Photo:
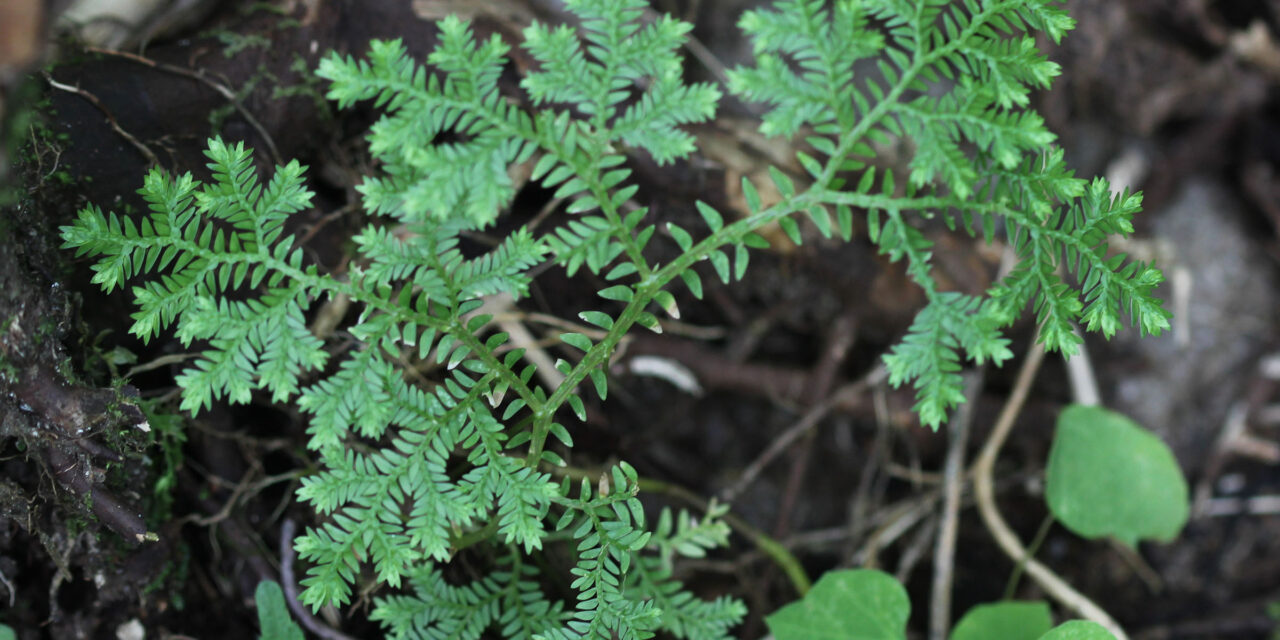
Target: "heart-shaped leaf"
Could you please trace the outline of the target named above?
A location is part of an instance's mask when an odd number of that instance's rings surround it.
[[[787,605],[766,618],[767,625],[777,640],[904,640],[906,623],[910,613],[910,603],[906,591],[898,581],[888,574],[873,570],[842,570],[827,572],[801,600]]]
[[[1029,601],[1023,602],[1008,601],[979,605],[969,610],[954,627],[950,640],[1036,640],[1052,628],[1052,620],[1048,604],[1042,601]]]
[[[1121,414],[1096,406],[1071,405],[1060,414],[1046,472],[1046,499],[1055,517],[1074,533],[1092,539],[1110,535],[1133,547],[1139,539],[1172,540],[1186,523],[1189,513],[1188,486],[1172,453],[1159,438]]]
[[[1081,620],[1072,620],[1058,626],[1039,638],[1039,640],[1115,640],[1115,636],[1108,631],[1102,626],[1094,622]]]

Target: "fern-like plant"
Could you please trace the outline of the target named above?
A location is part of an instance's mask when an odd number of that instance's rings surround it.
[[[1070,353],[1076,346],[1075,322],[1110,336],[1127,316],[1145,332],[1160,333],[1168,315],[1151,293],[1160,272],[1108,252],[1107,237],[1129,233],[1138,195],[1112,197],[1105,181],[1073,178],[1039,116],[1027,109],[1029,89],[1046,86],[1059,69],[1035,49],[1032,30],[1058,39],[1073,22],[1049,0],[784,1],[744,16],[740,25],[755,42],[756,66],[731,72],[729,90],[770,107],[761,127],[766,135],[803,136],[804,185],[773,169],[779,201],[765,206],[749,179],[742,186],[748,208],[728,216],[697,201],[705,229],[665,228],[681,254],[664,265],[645,255],[656,231],[644,208],[623,208],[635,194],[627,154],[645,152],[662,164],[693,153],[697,140],[678,126],[710,120],[721,93],[714,85],[684,83],[678,50],[691,26],[668,16],[644,20],[644,0],[569,0],[582,27],[532,25],[521,46],[540,64],[521,81],[532,108],[498,91],[508,46],[496,37],[480,42],[457,17],[441,20],[439,44],[423,66],[410,59],[400,42],[373,41],[364,59],[329,55],[317,71],[341,107],[369,99],[386,113],[369,133],[370,151],[383,168],[359,187],[373,222],[354,238],[358,256],[345,278],[319,273],[283,231],[283,219],[311,202],[297,162],[278,168],[265,184],[255,175],[249,150],[214,139],[208,149],[212,182],[152,170],[140,191],[152,210],[138,221],[88,207],[62,232],[67,246],[100,256],[93,280],[110,290],[138,276],[133,332],[147,340],[173,325],[182,343],[207,345],[200,359],[180,377],[183,409],[196,412],[220,398],[246,403],[257,388],[310,413],[309,444],[322,468],[299,491],[323,521],[296,541],[296,549],[311,566],[302,598],[311,606],[348,602],[364,568],[399,593],[379,599],[373,613],[395,638],[478,637],[488,629],[510,638],[645,638],[662,629],[688,639],[724,638],[745,611],[737,600],[698,601],[670,579],[672,555],[699,555],[728,537],[716,514],[701,521],[664,514],[656,530],[647,530],[634,469],[621,462],[596,485],[553,480],[548,469],[564,463],[547,439],[573,446],[564,408],[584,419],[581,388],[608,393],[603,365],[634,325],[660,331],[657,313],[675,313],[674,280],[700,298],[704,263],[725,283],[744,277],[751,249],[768,246],[756,231],[775,222],[798,243],[804,218],[823,234],[851,238],[855,213],[867,217],[872,242],[907,269],[929,299],[902,343],[885,358],[894,384],[915,382],[921,421],[936,428],[960,400],[960,360],[1003,362],[1012,355],[1001,332],[1031,304],[1048,347]],[[600,334],[566,333],[560,338],[583,354],[556,364],[564,381],[553,389],[534,383],[534,368],[480,309],[486,295],[526,293],[533,270],[549,260],[572,273],[584,267],[608,281],[597,306],[579,315]],[[913,221],[934,216],[990,241],[1002,233],[1018,255],[1018,265],[983,297],[943,291],[930,274],[930,242]],[[460,234],[491,225],[516,194],[507,168],[532,161],[532,178],[568,202],[568,219],[547,234],[518,229],[485,255],[468,258],[459,248]],[[318,300],[340,295],[360,305],[359,321],[346,330],[360,345],[335,361],[305,324],[305,311]],[[566,604],[547,596],[532,556],[554,541],[571,550],[574,601]],[[492,560],[489,573],[461,586],[444,580],[443,566],[461,549],[480,543]],[[907,175],[873,168],[874,145],[901,137],[915,144]],[[421,359],[446,365],[446,374],[428,385],[406,379],[403,363]],[[855,78],[854,64],[875,59],[880,72]]]

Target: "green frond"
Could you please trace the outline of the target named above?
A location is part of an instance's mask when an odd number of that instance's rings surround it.
[[[501,244],[492,251],[477,258],[458,262],[451,274],[454,288],[459,292],[459,297],[465,300],[505,292],[519,298],[526,294],[529,281],[527,272],[541,262],[545,249],[543,243],[529,232],[527,228],[521,228],[506,237]]]
[[[458,586],[450,585],[438,569],[428,566],[415,571],[410,580],[413,587],[413,595],[396,595],[378,599],[371,618],[382,623],[388,631],[388,638],[409,640],[444,639],[479,639],[486,630],[501,628],[501,637],[513,640],[532,640],[541,633],[562,623],[566,618],[562,604],[548,601],[537,585],[538,570],[523,561],[519,554],[513,552],[497,559],[498,569],[470,583]]]
[[[707,551],[719,547],[728,546],[729,526],[720,518],[729,511],[727,505],[713,503],[700,521],[686,510],[682,510],[674,518],[669,508],[663,508],[649,544],[656,549],[665,566],[670,567],[676,555],[693,558],[705,557]]]
[[[727,597],[721,597],[711,601],[700,600],[684,589],[682,582],[672,579],[670,568],[664,566],[658,559],[645,557],[633,563],[628,582],[628,590],[634,592],[633,598],[639,595],[652,602],[661,613],[660,628],[683,640],[728,640],[732,638],[730,630],[742,621],[747,612],[743,602]]]
[[[977,197],[979,201],[1007,202],[1011,208],[1026,212],[1042,220],[1047,219],[1058,206],[1072,201],[1083,195],[1087,181],[1074,176],[1074,171],[1067,169],[1063,150],[1059,147],[1050,147],[1043,152],[1028,156],[1021,165],[1008,169],[988,158],[979,158],[978,167],[989,179]],[[985,232],[994,232],[994,225],[985,221],[991,214],[985,214],[983,227]]]
[[[566,24],[553,27],[536,22],[524,30],[524,48],[543,66],[538,72],[529,74],[520,83],[535,104],[561,103],[579,105],[590,116],[597,107],[591,100],[600,81],[602,70],[598,62],[588,60],[581,47],[575,30]]]
[[[540,239],[536,239],[527,229],[521,229],[509,235],[493,250],[476,258],[466,259],[458,246],[459,233],[463,230],[457,224],[433,221],[425,221],[401,229],[398,234],[387,228],[374,225],[367,227],[353,239],[370,262],[359,271],[365,285],[387,286],[403,281],[418,287],[428,299],[455,307],[462,302],[502,292],[509,293],[518,298],[526,293],[529,281],[527,272],[541,262],[546,249]]]
[[[210,160],[209,167],[215,179],[195,193],[198,206],[206,216],[227,221],[238,231],[247,251],[273,245],[280,236],[284,220],[291,214],[309,207],[312,194],[303,187],[301,177],[305,168],[296,161],[291,161],[287,166],[276,166],[272,179],[265,190],[260,186],[252,160],[252,149],[246,149],[242,141],[233,146],[215,138],[210,140],[205,154]],[[174,206],[168,201],[166,193],[166,209]]]
[[[386,287],[401,281],[406,281],[419,288],[432,300],[450,301],[451,294],[444,277],[436,268],[440,252],[453,250],[457,244],[457,231],[434,234],[441,226],[421,224],[397,230],[379,225],[369,225],[352,239],[368,262],[357,270],[361,286],[372,287]]]
[[[391,419],[390,401],[386,389],[387,381],[398,374],[377,348],[366,348],[355,353],[340,364],[337,372],[303,389],[298,400],[299,408],[312,415],[308,430],[309,438],[308,449],[324,451],[334,447],[341,447],[351,428],[367,438],[379,438],[385,431]]]
[[[1029,36],[1015,39],[995,38],[983,38],[974,40],[972,48],[961,50],[974,82],[986,88],[994,95],[995,103],[1002,109],[1028,106],[1030,88],[1046,89],[1061,72],[1060,65],[1048,60],[1038,49],[1033,38]]]
[[[1026,156],[1046,148],[1055,140],[1055,136],[1045,128],[1043,118],[1031,111],[1009,112],[993,107],[991,91],[967,81],[942,98],[922,97],[897,105],[894,111],[901,119],[907,132],[915,138],[920,148],[913,161],[913,181],[919,186],[926,184],[937,174],[952,177],[946,169],[932,165],[938,161],[925,155],[930,146],[945,142],[949,148],[956,148],[956,143],[963,139],[973,143],[1005,169],[1011,169],[1023,163]],[[971,191],[973,176],[967,176],[963,191],[956,191],[964,199]],[[963,156],[957,156],[960,163],[971,166],[974,162]],[[975,166],[971,173],[978,173]]]
[[[890,209],[884,213],[885,219],[882,226],[880,222],[880,211],[871,210],[869,231],[872,241],[878,243],[881,254],[887,254],[892,262],[898,262],[905,257],[907,261],[906,270],[908,275],[932,297],[935,289],[930,263],[933,243],[917,228],[909,223],[898,209]]]
[[[566,5],[582,19],[583,40],[570,26],[549,27],[536,23],[525,30],[524,48],[541,64],[520,82],[536,105],[571,104],[590,117],[592,130],[588,135],[603,135],[594,145],[617,141],[647,150],[660,165],[684,157],[694,150],[693,136],[675,127],[710,120],[721,93],[711,84],[685,85],[681,78],[681,60],[677,53],[692,26],[665,14],[645,26],[638,21],[647,5],[643,0],[580,0]],[[639,97],[621,116],[617,108],[633,95],[632,86]]]
[[[638,102],[627,108],[626,112],[614,123],[613,132],[623,143],[647,150],[660,166],[679,158],[686,157],[695,150],[695,137],[677,128],[682,125],[710,120],[720,96],[719,92],[710,85],[685,86],[681,82],[678,74],[670,74],[656,80]]]
[[[441,572],[433,566],[426,565],[415,571],[411,579],[414,590],[412,595],[395,595],[379,599],[370,619],[383,623],[388,638],[399,640],[479,640],[487,628],[491,626],[499,601],[499,585],[491,576],[457,587],[450,585]]]
[[[552,499],[558,495],[557,487],[548,474],[538,472],[524,465],[522,461],[506,456],[504,426],[486,411],[473,408],[459,435],[462,447],[471,449],[468,459],[475,467],[465,475],[459,483],[461,490],[481,508],[497,503],[498,533],[506,544],[519,544],[528,553],[541,548],[546,531],[543,523]]]
[[[272,391],[272,402],[283,402],[298,392],[298,378],[302,372],[322,368],[328,357],[321,342],[306,328],[300,291],[293,288],[272,290],[259,298],[242,301],[196,297],[183,314],[176,335],[187,346],[194,340],[208,340],[213,349],[205,351],[195,365],[178,376],[177,382],[184,390],[181,410],[195,412],[211,406],[212,400],[224,396],[234,403],[248,403],[251,389],[262,388]]]
[[[529,123],[497,93],[497,84],[508,48],[496,36],[482,44],[476,43],[468,24],[452,17],[440,22],[440,44],[427,60],[442,73],[435,76],[413,62],[400,41],[372,41],[367,61],[331,55],[323,59],[317,74],[331,82],[328,96],[342,104],[371,99],[388,112],[369,133],[370,151],[382,163],[385,176],[366,179],[359,188],[370,211],[412,221],[429,217],[466,220],[474,227],[489,225],[515,194],[507,169],[508,164],[522,161],[534,149],[510,129],[527,129]],[[466,137],[464,142],[436,143],[439,135],[456,132]]]
[[[1039,340],[1049,351],[1059,351],[1068,356],[1075,355],[1079,346],[1084,340],[1075,332],[1075,322],[1079,317],[1082,307],[1077,295],[1052,269],[1050,263],[1036,261],[1032,266],[1038,289],[1038,294],[1033,305],[1040,331]]]
[[[569,275],[573,275],[581,266],[586,265],[592,273],[598,273],[619,257],[624,251],[623,246],[614,241],[615,229],[605,218],[597,216],[586,216],[570,222],[543,237],[545,243],[555,257],[557,263],[563,265]]]
[[[921,421],[936,427],[962,398],[959,372],[963,359],[999,361],[1010,356],[1000,331],[1031,306],[1047,348],[1072,353],[1080,341],[1076,325],[1111,336],[1127,319],[1145,332],[1157,333],[1167,327],[1168,314],[1151,292],[1161,277],[1157,269],[1109,254],[1106,238],[1131,232],[1130,217],[1141,201],[1127,196],[1113,200],[1103,182],[1087,186],[1068,170],[1042,118],[1028,107],[1030,90],[1047,87],[1061,69],[1036,48],[1032,30],[1045,30],[1055,41],[1075,24],[1053,0],[889,0],[827,3],[816,0],[778,0],[773,8],[746,13],[740,25],[753,39],[756,65],[732,71],[730,88],[741,97],[770,105],[761,127],[762,133],[790,135],[809,128],[806,142],[828,157],[826,164],[802,151],[796,156],[813,180],[834,185],[821,202],[835,206],[842,233],[851,228],[851,205],[867,210],[869,237],[894,261],[906,259],[908,275],[924,290],[929,303],[886,359],[893,384],[915,383]],[[908,220],[909,215],[942,215],[948,226],[992,241],[1002,226],[1020,261],[983,299],[939,292],[930,263],[932,242]],[[895,189],[892,172],[886,172],[878,195],[876,170],[866,162],[881,148],[904,138],[911,143],[906,195]],[[873,56],[879,72],[852,87],[853,62]],[[853,192],[840,193],[835,171],[861,171]],[[808,213],[821,232],[831,232],[826,210],[795,207]],[[696,295],[702,287],[696,275],[681,275]],[[795,223],[783,216],[777,222],[793,236],[798,236]],[[1065,281],[1060,271],[1067,270],[1080,286]],[[868,19],[880,22],[884,28],[870,28]]]
[[[1015,15],[1033,29],[1045,32],[1057,45],[1066,32],[1074,29],[1076,22],[1069,15],[1066,8],[1060,0],[1029,0],[1014,5]],[[1016,20],[1011,20],[1015,27],[1019,26]]]
[[[75,225],[63,228],[64,245],[104,256],[95,266],[95,281],[110,290],[143,273],[153,273],[152,279],[132,288],[137,306],[131,331],[146,340],[177,322],[177,335],[186,345],[207,339],[211,348],[177,379],[183,390],[182,409],[195,413],[223,396],[236,403],[248,402],[252,389],[269,389],[274,401],[284,401],[297,392],[299,375],[323,366],[328,356],[306,327],[303,314],[314,294],[308,283],[315,269],[301,266],[301,252],[292,248],[292,240],[281,236],[285,217],[308,206],[312,195],[303,185],[301,164],[294,162],[278,168],[264,190],[252,165],[252,151],[240,143],[231,146],[214,137],[206,150],[214,180],[203,185],[188,174],[175,179],[157,168],[149,172],[140,192],[152,212],[138,223],[91,207],[81,211]],[[242,299],[240,294],[259,290],[265,279],[267,289]]]
[[[532,640],[543,632],[559,627],[568,619],[563,602],[549,602],[537,582],[540,572],[517,553],[513,553],[498,559],[499,570],[492,574],[493,578],[506,585],[501,616],[499,620],[501,637],[516,640]]]
[[[1008,340],[1000,334],[998,321],[985,312],[980,299],[953,292],[937,293],[918,314],[901,342],[884,359],[890,383],[896,386],[911,382],[916,390],[917,403],[913,408],[920,416],[921,423],[936,430],[945,421],[950,410],[965,400],[960,372],[961,353],[981,364],[988,360],[998,365],[1013,356]]]
[[[1168,327],[1169,313],[1152,292],[1163,280],[1162,273],[1149,265],[1126,261],[1126,256],[1110,254],[1108,237],[1132,234],[1132,217],[1141,207],[1141,195],[1124,193],[1113,196],[1106,181],[1099,178],[1090,183],[1082,195],[1043,220],[1010,210],[1009,233],[1021,262],[990,294],[1008,308],[1020,308],[1033,298],[1041,326],[1042,338],[1047,348],[1073,353],[1080,340],[1074,331],[1075,324],[1083,320],[1087,330],[1098,331],[1109,338],[1125,323],[1125,317],[1144,334],[1158,335]],[[1056,273],[1059,268],[1070,271],[1079,283],[1078,289],[1070,286]]]
[[[883,36],[867,27],[867,15],[857,2],[837,2],[833,9],[826,9],[822,0],[786,0],[775,4],[773,10],[756,10],[745,12],[738,25],[751,38],[757,59],[755,68],[737,68],[729,72],[729,87],[732,92],[753,101],[774,105],[764,116],[761,131],[767,135],[791,136],[806,124],[826,132],[834,122],[844,129],[852,127],[856,118],[854,108],[854,62],[877,54],[884,46]]]
[[[321,450],[326,468],[316,475],[305,479],[298,498],[312,503],[322,513],[329,514],[327,523],[298,539],[296,546],[301,557],[313,563],[302,598],[314,607],[348,596],[351,579],[340,567],[356,567],[371,559],[380,580],[395,586],[411,566],[427,560],[444,561],[451,555],[450,531],[467,527],[488,511],[488,501],[477,498],[476,492],[449,478],[447,462],[481,404],[477,391],[485,387],[462,379],[460,393],[439,389],[433,394],[407,384],[398,372],[389,372],[382,380],[385,406],[371,410],[381,413],[378,418],[396,426],[389,445],[367,453],[354,453],[339,444]]]
[[[373,41],[361,59],[327,54],[317,70],[340,107],[367,100],[384,113],[367,135],[379,172],[358,186],[366,212],[383,217],[356,234],[350,267],[342,278],[320,272],[284,232],[287,217],[311,205],[299,162],[276,166],[270,179],[257,175],[252,149],[214,139],[208,144],[210,183],[153,169],[140,189],[149,211],[135,218],[86,207],[62,232],[65,246],[95,257],[93,281],[109,291],[130,286],[137,306],[131,331],[146,340],[167,330],[202,353],[178,379],[185,409],[195,412],[219,399],[245,403],[262,390],[278,403],[297,395],[317,467],[297,492],[318,517],[294,545],[307,568],[302,601],[313,608],[346,601],[369,580],[396,591],[376,598],[372,616],[395,638],[639,639],[662,633],[691,640],[724,639],[745,614],[736,599],[700,600],[672,578],[673,563],[726,543],[725,507],[713,504],[702,519],[664,509],[650,530],[633,468],[621,462],[595,482],[550,481],[575,438],[567,411],[586,419],[583,385],[589,380],[602,400],[608,391],[607,365],[627,332],[638,326],[661,332],[656,308],[679,318],[673,279],[701,297],[704,276],[741,280],[753,249],[769,245],[756,231],[774,223],[798,244],[805,219],[824,237],[852,238],[855,214],[865,212],[870,239],[924,291],[927,304],[885,359],[891,384],[914,384],[921,421],[936,428],[963,398],[960,370],[967,362],[1000,364],[1013,356],[1002,330],[1031,308],[1047,347],[1070,353],[1079,343],[1077,324],[1109,337],[1127,323],[1153,334],[1167,329],[1169,315],[1152,293],[1163,277],[1154,267],[1111,252],[1109,237],[1131,234],[1141,198],[1074,177],[1028,97],[1060,72],[1034,45],[1037,29],[1056,40],[1074,24],[1054,0],[782,0],[741,18],[757,60],[730,73],[730,90],[767,108],[761,128],[766,135],[801,135],[800,176],[768,168],[777,196],[766,206],[751,179],[741,183],[747,211],[735,216],[696,201],[701,222],[663,225],[664,238],[680,251],[666,264],[651,263],[645,249],[657,230],[626,162],[641,149],[661,165],[690,156],[697,140],[685,127],[710,120],[721,93],[711,84],[684,84],[680,50],[692,27],[665,14],[648,15],[645,0],[568,0],[579,27],[531,25],[523,45],[533,62],[521,85],[529,101],[499,91],[509,49],[497,36],[481,41],[460,18],[442,19],[438,45],[420,65],[399,41]],[[577,315],[601,333],[569,330],[559,336],[575,353],[553,365],[565,382],[545,389],[512,337],[496,328],[484,297],[526,294],[544,258],[574,274],[584,266],[600,279],[600,304]],[[982,297],[944,290],[931,271],[933,240],[915,218],[935,218],[993,243],[1000,232],[1018,260]],[[524,171],[564,206],[546,232],[518,229],[479,251],[473,231],[492,225],[515,198],[516,176]],[[336,328],[344,351],[335,364],[305,322],[311,303],[322,296],[355,304],[357,319]],[[533,558],[548,552],[570,564],[567,604],[548,598]],[[476,561],[468,583],[442,566],[464,548]],[[877,155],[890,146],[906,149],[905,169],[886,170]]]
[[[668,508],[663,510],[648,544],[659,552],[657,557],[643,556],[634,561],[627,577],[626,593],[630,599],[651,599],[662,613],[660,627],[678,637],[690,640],[731,638],[728,631],[745,617],[746,609],[740,601],[724,597],[711,601],[700,600],[684,589],[682,583],[672,579],[672,562],[675,555],[697,558],[704,557],[709,549],[728,546],[729,527],[720,518],[728,511],[728,507],[713,502],[700,522],[683,509],[675,519]]]
[[[499,534],[530,552],[540,548],[545,532],[543,522],[557,486],[545,475],[506,455],[504,426],[489,414],[483,399],[491,391],[492,374],[476,381],[461,371],[471,366],[466,362],[430,392],[410,385],[371,348],[344,364],[336,374],[304,391],[301,407],[315,414],[311,446],[321,452],[325,469],[305,480],[298,496],[327,516],[328,523],[298,539],[299,554],[314,564],[304,596],[312,605],[347,596],[351,580],[340,568],[372,562],[380,580],[395,586],[411,567],[426,561],[442,562],[449,559],[454,533],[495,518]],[[365,453],[354,453],[342,443],[345,424],[362,425],[362,436],[373,438],[391,437],[389,444]],[[455,481],[448,470],[450,456],[465,452],[472,468]],[[364,335],[377,343],[376,328],[356,332]],[[376,528],[346,524],[376,522]]]

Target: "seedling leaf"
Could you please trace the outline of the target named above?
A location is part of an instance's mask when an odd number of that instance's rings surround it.
[[[1036,640],[1052,628],[1052,620],[1047,602],[1039,601],[1008,601],[979,605],[969,610],[954,627],[950,640]]]
[[[1039,640],[1115,640],[1115,636],[1100,625],[1094,622],[1079,620],[1071,620],[1060,625],[1039,638]]]
[[[264,581],[259,583],[255,591],[255,598],[261,631],[260,640],[304,640],[303,631],[292,621],[281,588],[275,581]]]
[[[905,589],[891,575],[875,570],[842,570],[827,572],[802,600],[789,604],[766,618],[767,625],[777,640],[904,640],[906,623],[910,612],[910,603]]]
[[[1141,539],[1172,540],[1186,523],[1189,513],[1188,486],[1172,453],[1159,438],[1123,415],[1100,407],[1072,405],[1059,414],[1055,439],[1050,452],[1046,482],[1046,499],[1055,517],[1076,534],[1092,539],[1110,535],[1132,547]]]

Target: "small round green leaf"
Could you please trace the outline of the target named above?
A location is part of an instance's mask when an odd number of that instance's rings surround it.
[[[1100,407],[1072,405],[1060,414],[1046,472],[1046,499],[1055,517],[1076,534],[1091,539],[1110,535],[1133,547],[1139,539],[1172,540],[1179,532],[1189,517],[1188,486],[1172,453],[1160,439],[1125,416]]]
[[[910,602],[905,589],[890,575],[876,570],[841,570],[826,572],[802,600],[789,604],[766,618],[767,625],[777,640],[904,640],[906,623],[910,612]]]
[[[1115,640],[1115,636],[1108,631],[1102,626],[1092,621],[1072,620],[1058,626],[1039,638],[1039,640]]]
[[[995,603],[979,605],[969,610],[956,625],[949,640],[989,640],[997,638],[1004,640],[1036,640],[1052,628],[1052,620],[1048,604],[1042,601],[1007,601]]]

